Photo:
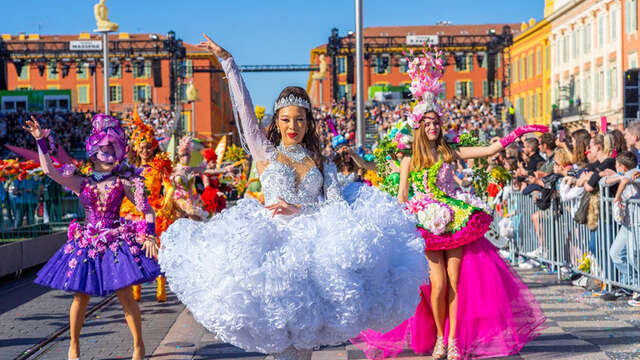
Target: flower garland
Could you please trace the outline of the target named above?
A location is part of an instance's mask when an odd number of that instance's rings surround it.
[[[412,213],[417,214],[420,225],[433,234],[439,235],[445,232],[447,226],[453,219],[455,215],[453,210],[449,205],[430,198],[427,196],[416,196],[407,202],[407,209]]]

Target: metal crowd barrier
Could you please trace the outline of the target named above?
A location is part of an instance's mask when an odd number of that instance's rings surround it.
[[[510,218],[514,228],[514,236],[508,243],[511,262],[516,266],[519,257],[533,259],[548,266],[557,273],[559,279],[563,271],[578,273],[605,283],[609,289],[613,285],[640,293],[640,200],[628,200],[627,207],[629,218],[629,227],[624,227],[613,220],[613,201],[608,188],[600,188],[600,208],[597,228],[592,231],[585,225],[576,223],[573,216],[580,202],[580,198],[564,202],[553,202],[547,210],[540,210],[531,196],[516,192],[510,194],[507,199],[507,212],[513,214]],[[503,213],[494,211],[494,225],[503,218]]]

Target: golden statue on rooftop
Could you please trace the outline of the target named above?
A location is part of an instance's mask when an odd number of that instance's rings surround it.
[[[104,2],[107,0],[99,0],[99,3],[94,5],[94,14],[96,21],[97,31],[112,32],[118,31],[119,26],[115,23],[108,20],[108,9]]]

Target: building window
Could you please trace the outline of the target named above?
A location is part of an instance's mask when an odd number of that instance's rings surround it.
[[[110,78],[122,78],[122,67],[120,63],[110,63]]]
[[[612,41],[616,41],[617,37],[617,9],[613,8],[610,12],[610,37]]]
[[[551,103],[550,105],[551,94],[550,90],[547,90],[546,94],[545,113],[548,114],[551,112]]]
[[[28,63],[24,63],[18,76],[18,78],[20,81],[24,81],[29,80],[29,65]]]
[[[110,103],[121,103],[122,101],[122,89],[121,85],[110,85],[109,88],[109,99]]]
[[[613,99],[617,99],[618,95],[618,81],[617,68],[613,67],[611,71],[611,75],[612,97]]]
[[[529,54],[527,72],[527,78],[529,78],[533,77],[533,65],[534,67],[533,60],[533,54]]]
[[[591,77],[589,76],[587,76],[583,84],[583,98],[584,102],[589,103],[590,101],[590,91]]]
[[[77,88],[77,100],[78,104],[88,104],[89,102],[89,86],[87,85],[79,85]]]
[[[151,74],[151,61],[147,60],[145,60],[143,65],[135,64],[134,65],[132,71],[133,69],[133,77],[136,78],[150,78]]]
[[[151,89],[150,85],[134,85],[133,92],[134,98],[134,102],[143,102],[151,99]]]
[[[629,67],[630,69],[637,68],[638,64],[637,63],[637,53],[635,52],[629,55]]]
[[[408,70],[408,61],[404,58],[400,58],[399,61],[399,65],[400,63],[399,69],[400,73],[406,73]]]
[[[342,99],[345,98],[346,94],[346,85],[342,84],[338,86],[338,99]]]
[[[83,80],[88,79],[88,72],[89,74],[88,66],[85,64],[79,64],[78,68],[77,66],[76,69],[76,78],[79,80]]]
[[[488,82],[487,80],[483,80],[483,97],[488,97],[489,95]]]
[[[571,34],[571,55],[572,59],[576,59],[577,57],[577,31],[573,31]]]
[[[635,33],[637,29],[637,0],[626,0],[625,19],[625,27],[627,33]]]
[[[592,25],[593,24],[589,23],[586,28],[586,32],[585,49],[585,54],[591,53],[590,52],[592,45]]]
[[[598,17],[598,48],[599,48],[603,47],[604,43],[604,22],[605,20],[603,14]]]
[[[59,73],[57,70],[57,63],[47,64],[47,76],[48,80],[57,80],[59,75]],[[55,73],[54,71],[55,69]]]
[[[375,62],[374,71],[377,74],[389,74],[391,69],[390,58],[391,57],[383,55],[375,58]]]
[[[342,56],[341,56],[337,58],[338,72],[340,74],[345,74],[346,72],[346,57]]]
[[[462,72],[463,71],[469,71],[473,70],[473,55],[465,55],[461,56],[461,63],[456,63],[456,71]]]
[[[542,69],[542,52],[539,48],[539,50],[537,50],[536,71],[537,76],[538,75],[541,73]]]
[[[568,62],[569,58],[569,46],[568,41],[569,43],[568,35],[564,35],[566,36],[563,36],[563,45],[562,43],[563,51],[563,55],[562,60],[563,58],[563,64],[565,64]]]
[[[442,100],[446,99],[446,82],[443,81],[441,84],[442,88],[441,93],[440,92],[439,98]],[[409,87],[409,84],[405,85],[408,87]]]
[[[524,55],[520,60],[519,69],[519,77],[520,81],[523,81],[525,78],[525,70],[526,60]]]
[[[456,84],[456,96],[459,97],[464,98],[468,97],[473,96],[473,83],[470,81],[457,81]]]
[[[185,77],[189,78],[193,77],[193,60],[189,59],[188,58],[185,62],[184,67],[185,65]]]

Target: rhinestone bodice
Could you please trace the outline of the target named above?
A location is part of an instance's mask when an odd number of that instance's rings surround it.
[[[294,145],[286,148],[281,144],[272,155],[260,178],[263,190],[265,201],[265,205],[270,205],[278,202],[280,198],[291,204],[300,205],[309,205],[318,202],[322,195],[322,188],[324,181],[323,175],[317,167],[309,162],[310,158],[306,149],[300,145]]]

